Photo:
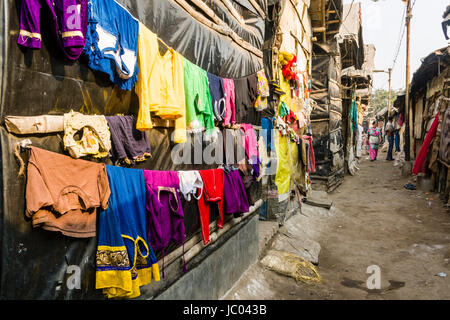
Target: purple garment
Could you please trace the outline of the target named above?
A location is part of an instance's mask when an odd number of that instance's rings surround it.
[[[169,244],[171,240],[178,244],[182,244],[185,238],[184,214],[179,193],[179,179],[177,171],[162,171],[144,170],[144,174],[147,191],[148,234],[153,248],[157,250],[165,248]]]
[[[125,116],[107,116],[106,118],[111,134],[112,145],[111,154],[114,160],[123,161],[128,164],[134,164],[135,161],[143,161],[147,157],[151,156],[151,149],[145,132],[142,132],[136,129],[136,117],[127,115]]]
[[[184,244],[185,236],[184,216],[179,189],[179,177],[177,171],[163,171],[143,170],[147,193],[146,207],[147,211],[147,230],[149,242],[154,250],[158,250],[162,249],[163,261],[163,269],[162,267],[163,278],[165,277],[164,270],[164,248],[167,247],[172,240],[179,245]],[[184,256],[184,246],[183,248],[183,258]],[[184,264],[183,271],[186,270]]]
[[[18,44],[29,48],[37,49],[41,48],[41,31],[40,27],[41,21],[41,10],[46,10],[50,13],[53,34],[67,58],[74,60],[78,59],[84,49],[88,18],[88,0],[22,0],[20,10],[20,28],[18,40]]]
[[[242,179],[238,170],[232,170],[228,172],[225,172],[224,179],[224,187],[223,196],[224,200],[223,211],[225,214],[244,213],[249,212],[249,204],[245,189],[243,183]]]

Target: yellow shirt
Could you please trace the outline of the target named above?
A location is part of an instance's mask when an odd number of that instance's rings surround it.
[[[175,120],[175,131],[174,142],[179,143],[186,142],[186,112],[184,88],[184,70],[183,57],[171,48],[167,50],[165,54],[161,56],[159,52],[158,37],[140,22],[139,33],[139,45],[138,52],[139,74],[135,90],[139,98],[139,110],[136,128],[139,130],[144,131],[152,128],[151,113],[165,120]]]

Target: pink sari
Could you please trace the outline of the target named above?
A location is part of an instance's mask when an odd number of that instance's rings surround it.
[[[381,134],[381,132],[379,128],[369,128],[368,132],[369,144],[369,153],[371,161],[376,160],[378,152],[379,141],[378,139],[378,143],[370,143],[370,137],[375,137],[379,138]]]

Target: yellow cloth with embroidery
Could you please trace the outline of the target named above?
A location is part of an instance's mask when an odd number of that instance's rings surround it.
[[[152,248],[147,240],[146,219],[146,188],[143,170],[134,169],[107,165],[106,168],[111,191],[108,208],[98,213],[98,228],[97,233],[98,241],[96,257],[96,289],[102,289],[107,298],[133,298],[140,295],[140,287],[149,283],[153,279],[160,281],[157,259]]]

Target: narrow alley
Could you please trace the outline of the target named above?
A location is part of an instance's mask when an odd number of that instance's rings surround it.
[[[355,176],[348,177],[337,190],[328,195],[333,204],[327,215],[326,209],[307,210],[312,223],[306,223],[303,212],[291,217],[285,226],[294,224],[321,246],[318,268],[323,283],[317,284],[298,283],[292,278],[283,276],[266,269],[259,262],[247,271],[240,280],[227,294],[223,299],[399,299],[450,299],[450,216],[435,193],[428,193],[418,190],[408,190],[403,187],[406,183],[414,183],[410,177],[402,177],[400,169],[385,160],[385,154],[381,153],[378,161],[372,162],[363,159],[359,171]],[[368,266],[377,265],[381,271],[381,289],[367,289],[366,282],[370,275],[366,273]]]

